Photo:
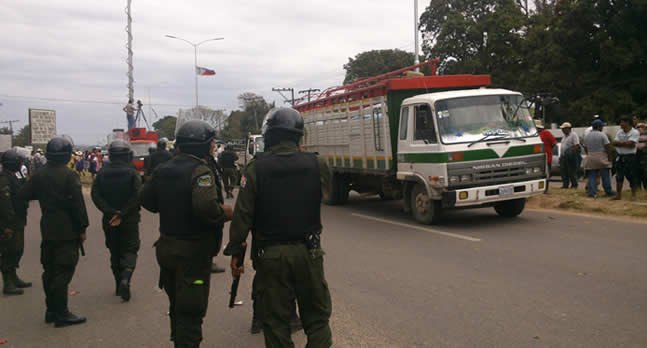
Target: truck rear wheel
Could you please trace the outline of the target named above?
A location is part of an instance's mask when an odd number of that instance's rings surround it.
[[[349,195],[349,191],[347,186],[342,176],[336,174],[332,174],[329,186],[326,192],[323,192],[323,202],[328,205],[341,205],[346,203]]]
[[[523,199],[518,199],[501,202],[494,206],[495,211],[502,217],[511,218],[516,217],[522,213],[525,207],[526,199],[522,198]]]
[[[441,206],[440,202],[429,198],[426,188],[421,184],[417,183],[413,188],[411,195],[411,210],[414,217],[419,223],[426,224],[434,224],[439,221],[441,213]]]

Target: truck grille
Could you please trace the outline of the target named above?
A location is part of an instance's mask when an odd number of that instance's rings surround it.
[[[450,183],[450,188],[455,189],[479,186],[492,185],[517,182],[541,178],[545,177],[545,158],[543,154],[514,158],[509,158],[494,160],[475,161],[454,163],[447,164],[447,171],[448,177],[471,175],[473,180],[466,182]],[[527,174],[526,169],[537,167],[541,168],[541,172]]]

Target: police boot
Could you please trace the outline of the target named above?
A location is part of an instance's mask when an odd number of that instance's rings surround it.
[[[16,287],[16,285],[14,282],[12,277],[9,272],[2,272],[3,278],[3,294],[8,295],[21,295],[25,292],[21,289]]]
[[[68,309],[63,312],[56,314],[55,323],[55,327],[59,328],[62,327],[84,323],[88,320],[84,317],[77,316],[69,311]]]
[[[122,274],[120,281],[118,290],[119,294],[120,297],[125,301],[129,301],[131,297],[130,284],[132,273],[131,271],[124,271]]]
[[[292,315],[292,317],[290,321],[290,328],[292,333],[298,332],[299,331],[303,329],[303,327],[301,321],[296,312],[295,310]]]
[[[28,288],[32,286],[32,283],[30,282],[25,282],[18,277],[15,269],[14,268],[11,275],[15,284],[17,288]]]

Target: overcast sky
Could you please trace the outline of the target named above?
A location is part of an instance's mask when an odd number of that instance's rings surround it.
[[[194,103],[193,48],[186,43],[164,37],[167,33],[195,42],[222,36],[225,40],[206,43],[198,49],[198,65],[215,70],[217,76],[199,77],[199,104],[229,111],[238,107],[236,96],[243,92],[254,92],[283,106],[282,97],[271,91],[272,87],[315,88],[323,89],[341,83],[344,76],[343,63],[364,50],[397,48],[413,52],[413,0],[256,0],[234,1],[195,0],[173,1],[132,0],[135,97],[148,105],[149,89],[153,107],[159,115],[176,114],[179,108],[191,108]],[[77,144],[93,144],[103,141],[112,128],[126,128],[126,118],[121,110],[127,99],[126,31],[125,0],[0,0],[0,9],[3,19],[0,23],[0,97],[0,121],[17,119],[16,129],[28,124],[27,108],[56,109],[58,134],[71,134]],[[421,12],[426,5],[424,0],[419,2]],[[149,121],[156,119],[145,110]]]

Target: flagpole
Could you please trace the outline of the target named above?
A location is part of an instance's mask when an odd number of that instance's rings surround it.
[[[197,49],[201,45],[209,41],[213,41],[224,40],[222,37],[218,38],[214,38],[205,40],[198,43],[194,43],[185,39],[178,37],[170,35],[165,35],[166,37],[183,41],[193,46],[194,50],[194,67],[193,72],[195,76],[195,94],[196,112],[199,112],[198,86],[198,82]]]

